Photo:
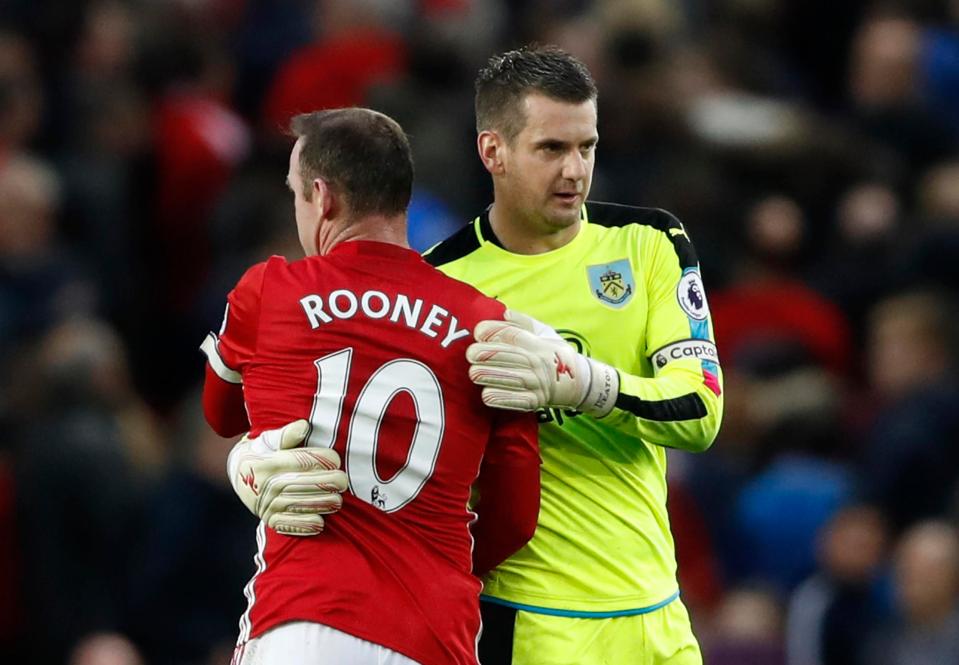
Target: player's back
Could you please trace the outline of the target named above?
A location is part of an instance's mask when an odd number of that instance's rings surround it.
[[[468,380],[465,350],[477,321],[502,317],[503,306],[466,285],[442,275],[409,250],[382,243],[357,241],[340,244],[329,254],[288,263],[278,256],[250,271],[234,292],[238,306],[245,297],[259,302],[250,358],[242,369],[244,394],[253,434],[305,417],[311,422],[309,446],[333,446],[341,456],[351,484],[340,512],[328,519],[323,534],[304,538],[282,536],[260,524],[256,575],[246,590],[252,606],[241,622],[241,638],[255,637],[275,625],[294,619],[316,621],[397,650],[420,662],[472,662],[479,622],[477,598],[481,586],[471,572],[468,494],[478,471],[491,426],[490,413],[481,403],[479,389]]]

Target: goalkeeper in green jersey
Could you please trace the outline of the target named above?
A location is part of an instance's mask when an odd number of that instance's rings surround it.
[[[666,508],[666,447],[698,452],[708,448],[718,432],[722,411],[722,378],[696,252],[682,224],[666,211],[587,201],[597,145],[597,90],[584,64],[556,48],[514,50],[492,58],[476,80],[477,147],[494,185],[494,204],[458,233],[431,249],[425,258],[441,270],[506,303],[510,320],[478,324],[469,353],[472,380],[484,386],[484,402],[498,408],[540,411],[542,506],[534,539],[485,578],[480,661],[486,665],[637,663],[679,665],[702,664],[702,657],[679,596],[674,549]]]

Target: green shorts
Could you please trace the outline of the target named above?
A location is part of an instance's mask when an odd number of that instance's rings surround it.
[[[547,615],[483,601],[483,634],[480,641],[480,661],[485,665],[703,665],[701,650],[692,632],[688,612],[680,600],[676,599],[665,606],[647,613],[609,618],[584,618]]]

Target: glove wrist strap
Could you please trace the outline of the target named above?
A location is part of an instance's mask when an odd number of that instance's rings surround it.
[[[610,413],[614,407],[619,393],[619,375],[615,368],[599,361],[587,358],[587,362],[591,371],[589,385],[584,400],[576,409],[598,418],[602,418]]]

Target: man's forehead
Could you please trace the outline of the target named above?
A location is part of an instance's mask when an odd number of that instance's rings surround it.
[[[523,100],[522,108],[525,116],[524,132],[537,136],[547,136],[569,140],[588,140],[596,135],[597,114],[595,100],[588,100],[584,102],[569,102],[555,99],[539,93],[530,93]]]

